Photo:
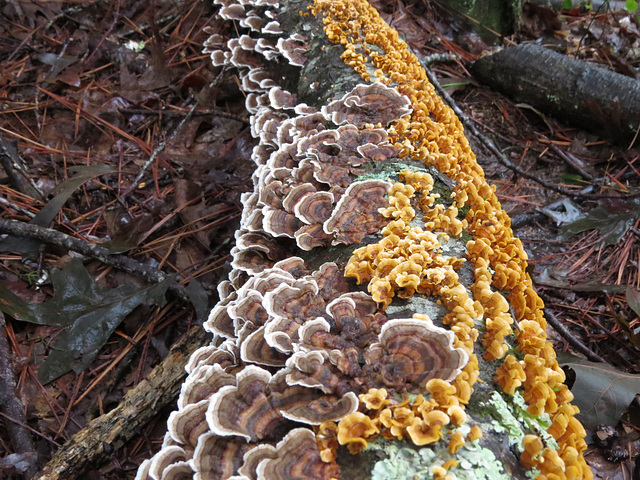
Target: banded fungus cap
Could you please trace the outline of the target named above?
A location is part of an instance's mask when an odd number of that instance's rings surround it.
[[[322,113],[334,123],[340,125],[347,123],[355,125],[361,128],[367,125],[381,123],[385,128],[391,122],[411,113],[411,102],[409,98],[399,93],[397,89],[388,87],[381,82],[370,84],[360,84],[346,94],[342,98],[322,107]]]
[[[272,407],[267,396],[267,388],[271,375],[268,371],[256,366],[250,365],[236,374],[237,386],[225,386],[211,396],[206,418],[212,432],[220,436],[227,436],[242,437],[248,441],[255,441],[272,438],[277,438],[277,434],[288,422],[279,412]]]
[[[441,328],[428,321],[412,319],[397,319],[386,322],[382,327],[379,337],[379,344],[372,345],[369,352],[364,353],[367,363],[375,362],[382,375],[383,381],[395,387],[401,387],[395,382],[401,382],[409,386],[416,385],[422,388],[433,378],[442,379],[448,381],[453,380],[461,371],[469,360],[469,356],[465,350],[453,347],[454,336],[453,332]]]
[[[161,449],[155,457],[150,462],[148,474],[152,479],[160,479],[164,478],[165,473],[172,465],[184,465],[189,466],[186,462],[188,459],[183,449],[178,446],[169,446]]]
[[[315,436],[311,430],[303,428],[299,428],[290,431],[275,447],[277,454],[277,458],[266,458],[259,463],[257,470],[257,480],[281,480],[304,479],[327,480],[339,477],[339,466],[335,463],[327,463],[323,461],[317,446]]]
[[[242,464],[244,455],[249,449],[249,445],[243,438],[229,438],[221,437],[213,433],[206,433],[200,437],[192,459],[190,462],[196,473],[195,478],[228,479],[237,473],[238,466]]]
[[[377,211],[389,205],[385,196],[390,184],[386,181],[374,179],[354,182],[348,187],[336,205],[330,218],[326,220],[323,226],[325,233],[335,235],[334,244],[345,243],[343,244],[361,243],[367,234],[377,232],[384,222],[382,215]]]

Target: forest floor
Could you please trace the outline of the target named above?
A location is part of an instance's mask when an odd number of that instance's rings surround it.
[[[195,0],[34,2],[11,0],[0,4],[0,220],[14,220],[64,233],[86,244],[99,244],[113,254],[138,260],[135,268],[124,271],[53,242],[0,236],[0,312],[8,313],[0,324],[7,342],[0,341],[0,370],[14,372],[17,388],[0,387],[0,478],[24,478],[25,462],[42,467],[65,441],[96,417],[114,408],[128,390],[140,383],[193,324],[201,322],[217,299],[216,285],[226,272],[241,209],[240,194],[251,188],[253,143],[243,97],[233,73],[212,67],[202,51],[206,27],[222,29],[211,2]],[[466,69],[478,57],[500,46],[536,41],[637,79],[640,74],[640,30],[638,18],[624,11],[578,9],[560,12],[528,6],[521,31],[507,38],[472,31],[462,18],[454,16],[432,3],[385,1],[377,5],[417,54],[454,53],[458,60],[431,66],[441,82],[458,105],[512,162],[531,174],[526,179],[501,164],[472,137],[471,144],[529,253],[532,275],[547,305],[569,332],[610,364],[599,381],[619,384],[633,399],[640,386],[640,302],[640,207],[632,195],[640,185],[640,140],[620,146],[546,116],[478,84]],[[163,410],[124,447],[113,452],[110,462],[83,478],[132,479],[139,463],[160,448],[171,406]],[[637,452],[640,422],[635,408],[624,413],[617,456],[593,450],[587,457],[601,478],[630,478]],[[16,448],[15,439],[4,434],[10,421],[28,433],[31,448]],[[172,279],[151,287],[144,279],[160,269],[187,290],[167,286]],[[620,199],[587,200],[578,193],[589,186],[592,193],[620,192]],[[577,195],[563,198],[534,179],[567,187]],[[566,337],[553,335],[557,352],[572,352]],[[577,377],[590,375],[576,358],[567,360]],[[20,422],[3,407],[18,402],[25,418]],[[617,404],[617,420],[630,404]]]

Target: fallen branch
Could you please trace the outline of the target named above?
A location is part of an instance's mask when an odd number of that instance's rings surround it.
[[[524,44],[516,47],[510,47],[476,61],[471,70],[475,77],[492,88],[502,92],[519,102],[525,102],[542,111],[589,130],[602,137],[615,141],[631,140],[640,126],[640,81],[611,71],[599,65],[571,58],[538,45]]]
[[[592,194],[580,192],[576,192],[543,180],[525,170],[521,167],[510,162],[502,152],[496,147],[494,143],[479,131],[471,120],[457,105],[453,99],[440,84],[431,70],[423,62],[423,66],[427,74],[428,79],[434,86],[437,92],[454,111],[463,124],[489,151],[495,155],[497,161],[507,168],[513,171],[524,178],[531,180],[539,184],[548,189],[569,197],[589,199],[620,198],[620,195],[600,194]],[[640,193],[630,195],[625,195],[625,197],[635,197],[640,196]]]
[[[181,384],[186,376],[185,366],[190,356],[195,350],[208,342],[208,336],[202,327],[194,325],[170,351],[164,361],[153,369],[149,376],[126,394],[122,402],[113,410],[93,420],[59,449],[47,465],[35,476],[33,480],[73,480],[79,477],[90,467],[94,467],[107,461],[111,452],[119,450],[131,437],[140,434],[139,429],[148,423],[157,412],[175,400],[180,390]]]
[[[235,65],[241,83],[253,89],[247,94],[247,109],[253,113],[252,134],[261,140],[251,156],[258,165],[253,192],[242,196],[244,210],[232,255],[230,281],[220,286],[221,301],[213,310],[204,327],[226,339],[205,358],[195,358],[162,450],[138,469],[138,480],[165,478],[293,478],[292,471],[313,479],[355,479],[471,476],[491,478],[525,478],[526,470],[541,477],[571,470],[573,478],[592,478],[582,454],[587,444],[546,332],[543,306],[532,285],[525,252],[509,227],[510,222],[463,136],[462,125],[436,94],[420,64],[370,4],[362,0],[280,1],[264,18],[251,2],[225,2],[218,15],[231,22],[241,18],[264,25],[263,37],[247,36],[237,24],[238,39],[215,34],[205,43],[215,65]],[[536,421],[545,412],[554,420],[551,427]],[[263,45],[275,44],[280,50],[261,56]]]
[[[545,316],[548,322],[569,344],[573,348],[580,353],[586,356],[590,360],[596,362],[600,362],[604,364],[609,364],[605,359],[594,352],[577,338],[563,325],[549,308],[544,309]],[[546,296],[542,296],[545,301],[548,301]]]
[[[100,261],[103,263],[143,278],[149,282],[160,283],[168,278],[167,274],[156,268],[145,265],[131,258],[112,254],[105,248],[45,227],[13,220],[0,219],[0,234],[7,234],[41,240],[46,243],[69,249]],[[168,288],[180,298],[188,301],[188,296],[183,286],[177,283],[172,283]]]

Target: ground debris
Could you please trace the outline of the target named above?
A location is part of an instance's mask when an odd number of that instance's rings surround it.
[[[69,366],[77,370],[45,383],[39,368],[56,354],[66,354],[59,341],[69,336],[61,326],[31,325],[7,317],[6,335],[21,398],[26,406],[25,427],[30,429],[35,448],[28,452],[4,436],[0,441],[0,477],[22,479],[24,456],[41,468],[65,441],[95,418],[115,408],[126,392],[140,383],[190,327],[203,321],[204,313],[217,296],[215,288],[225,268],[240,209],[239,195],[247,189],[252,171],[251,152],[253,145],[239,92],[232,79],[222,77],[202,52],[203,26],[215,27],[212,4],[195,1],[157,2],[152,6],[131,1],[39,4],[10,1],[0,8],[0,184],[2,221],[29,222],[28,228],[57,231],[77,243],[71,245],[2,235],[0,283],[21,306],[23,301],[45,307],[53,294],[49,272],[83,264],[92,287],[106,294],[126,288],[154,288],[153,279],[143,273],[152,271],[171,278],[169,292],[155,305],[144,301],[130,309],[103,346],[92,351],[93,360],[77,351]],[[141,435],[133,442],[111,452],[112,463],[100,472],[100,478],[120,478],[133,470],[150,451],[154,425],[164,425],[167,416],[161,413],[156,421],[142,425]],[[120,270],[102,262],[100,254],[132,261],[140,268]],[[73,245],[85,245],[82,256]],[[92,247],[103,253],[93,256]]]

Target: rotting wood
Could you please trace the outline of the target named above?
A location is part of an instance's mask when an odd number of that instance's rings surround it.
[[[611,71],[602,66],[575,59],[535,44],[525,44],[513,47],[508,47],[492,55],[484,57],[475,62],[471,69],[472,74],[481,82],[519,102],[525,102],[546,113],[582,127],[602,137],[616,141],[627,141],[634,138],[640,126],[640,81]]]
[[[88,469],[97,467],[108,461],[111,455],[133,437],[140,434],[140,430],[163,408],[175,401],[186,375],[185,366],[192,353],[198,348],[206,344],[210,337],[201,326],[194,326],[174,345],[165,359],[151,371],[149,375],[134,388],[128,391],[121,403],[111,411],[94,419],[60,448],[44,468],[35,476],[33,480],[74,480],[81,477]]]

